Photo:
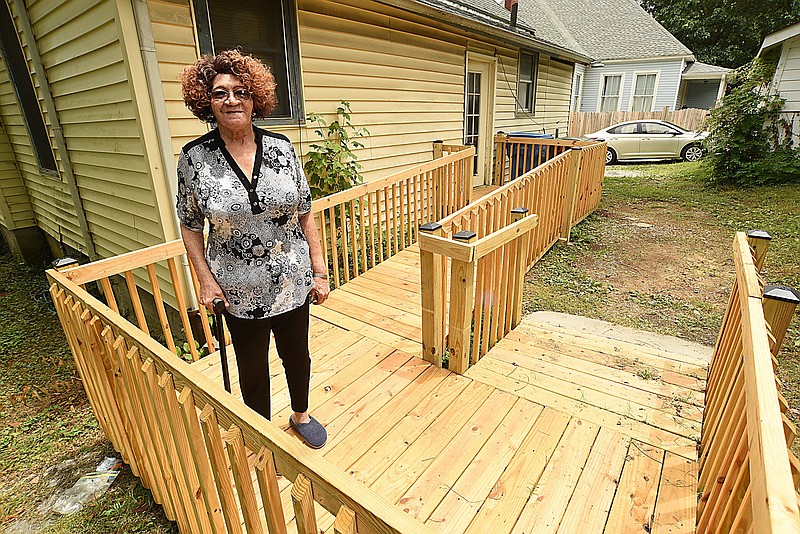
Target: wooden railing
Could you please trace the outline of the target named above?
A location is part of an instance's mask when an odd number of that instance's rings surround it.
[[[433,161],[314,201],[312,208],[320,234],[324,254],[329,264],[331,286],[337,288],[417,241],[418,226],[424,222],[442,218],[469,204],[472,196],[472,167],[474,147],[447,146],[447,155],[443,155],[443,144],[435,143]]]
[[[775,375],[777,354],[800,295],[792,289],[763,285],[759,276],[770,238],[762,232],[751,232],[749,238],[742,233],[737,234],[733,244],[736,267],[736,278],[713,356],[708,377],[703,429],[699,459],[699,501],[697,511],[697,533],[734,532],[775,534],[800,533],[800,516],[795,488],[800,481],[797,460],[789,449],[797,431],[786,416],[788,408]]]
[[[316,517],[315,501],[335,515],[334,530],[341,532],[358,532],[386,533],[431,532],[427,527],[406,514],[253,411],[148,335],[145,322],[138,329],[79,285],[120,274],[131,280],[133,268],[153,272],[157,263],[167,262],[179,295],[184,293],[176,270],[184,254],[182,242],[176,241],[116,258],[61,271],[48,271],[52,296],[92,408],[103,431],[171,520],[175,520],[182,532],[200,533],[213,532],[286,533],[286,520],[279,492],[294,480],[291,491],[298,532],[315,533],[330,527],[334,516]],[[286,479],[277,478],[276,467]],[[169,329],[164,318],[162,328]]]
[[[605,143],[598,143],[584,147],[573,147],[449,216],[422,227],[427,233],[420,234],[422,293],[422,328],[423,358],[440,366],[446,353],[449,369],[461,373],[483,356],[493,345],[518,324],[521,308],[522,279],[529,268],[556,242],[569,239],[570,229],[599,205],[605,165]],[[516,221],[515,211],[532,214],[523,221]],[[487,242],[497,245],[484,255],[480,253]],[[449,307],[444,309],[449,285]],[[470,245],[469,239],[477,240],[475,245]]]
[[[574,146],[591,146],[594,142],[589,141],[558,139],[515,137],[500,133],[494,137],[494,162],[493,185],[501,185],[518,177],[554,158]]]

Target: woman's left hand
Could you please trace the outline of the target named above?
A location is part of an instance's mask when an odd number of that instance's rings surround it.
[[[311,290],[312,303],[318,304],[322,304],[327,298],[330,292],[329,280],[328,279],[315,277],[313,280],[313,286]]]

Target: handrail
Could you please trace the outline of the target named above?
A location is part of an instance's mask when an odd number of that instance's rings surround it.
[[[313,499],[335,515],[344,507],[357,516],[359,532],[388,533],[431,532],[426,526],[401,511],[248,408],[206,377],[88,293],[63,273],[50,269],[51,293],[91,404],[103,430],[135,473],[184,532],[218,531],[222,524],[220,505],[230,532],[236,532],[240,518],[233,495],[231,475],[235,479],[245,524],[260,532],[260,519],[253,516],[257,501],[245,455],[247,450],[257,455],[256,468],[258,489],[268,524],[284,521],[277,493],[275,466],[289,479],[306,478],[313,487]],[[227,451],[231,466],[222,458],[223,450]],[[219,429],[229,429],[222,436]]]
[[[703,432],[699,457],[700,473],[698,488],[701,493],[697,511],[697,532],[749,532],[756,524],[758,533],[800,533],[800,523],[795,482],[799,480],[798,462],[789,449],[795,433],[785,416],[788,406],[779,393],[774,370],[776,354],[795,307],[800,300],[796,292],[785,291],[795,297],[776,299],[774,291],[764,292],[759,274],[769,239],[752,232],[749,241],[744,233],[737,233],[733,243],[736,278],[713,356],[707,384]]]

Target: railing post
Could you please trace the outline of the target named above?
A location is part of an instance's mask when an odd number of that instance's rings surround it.
[[[442,356],[444,352],[444,293],[445,289],[444,276],[444,257],[429,251],[420,250],[421,287],[422,329],[422,347],[424,360],[442,368]],[[441,224],[435,222],[419,225],[420,232],[441,237],[443,232]]]
[[[570,164],[567,182],[565,187],[564,204],[560,240],[568,244],[574,217],[574,208],[578,195],[577,189],[579,183],[580,169],[582,157],[582,147],[572,145],[570,153]]]
[[[749,230],[747,234],[748,243],[753,250],[753,260],[758,272],[762,270],[768,248],[772,237],[768,232],[761,230]]]
[[[447,338],[447,347],[449,354],[449,370],[462,375],[470,367],[469,352],[477,267],[476,262],[471,258],[467,261],[453,259],[451,264],[449,323],[449,332]],[[477,233],[466,230],[453,234],[453,239],[465,243],[473,243],[477,237]]]
[[[770,349],[773,356],[777,356],[783,340],[796,308],[800,300],[800,292],[790,287],[771,285],[767,285],[764,289],[764,294],[762,302],[765,320],[769,327],[770,335]]]
[[[434,172],[434,178],[433,182],[434,186],[434,216],[437,220],[443,217],[442,210],[443,173],[441,168],[437,168]],[[433,141],[433,160],[443,158],[443,141],[439,140]]]
[[[522,298],[524,286],[524,280],[527,269],[528,248],[530,235],[526,232],[518,236],[515,240],[515,248],[516,256],[515,260],[514,285],[512,299],[512,316],[511,329],[515,328],[521,322],[522,306]],[[512,223],[518,221],[525,217],[529,210],[524,207],[516,207],[511,210]]]
[[[494,138],[495,150],[495,155],[493,179],[493,184],[499,186],[503,185],[505,174],[505,146],[507,141],[507,137],[503,132],[499,132]]]

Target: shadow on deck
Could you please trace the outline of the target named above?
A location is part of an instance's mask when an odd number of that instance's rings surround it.
[[[636,339],[631,333],[602,322],[579,319],[582,329],[561,325],[578,319],[550,314],[531,314],[462,377],[420,360],[419,254],[415,247],[398,254],[334,291],[324,306],[312,307],[311,340],[313,368],[309,409],[328,429],[329,442],[319,453],[390,502],[440,532],[508,533],[513,532],[643,532],[693,532],[696,512],[697,459],[706,371],[711,350],[672,339]],[[286,431],[291,411],[280,359],[271,351],[273,421]],[[214,381],[221,382],[219,359],[211,356],[193,364]],[[235,363],[231,362],[232,382],[236,383]]]

